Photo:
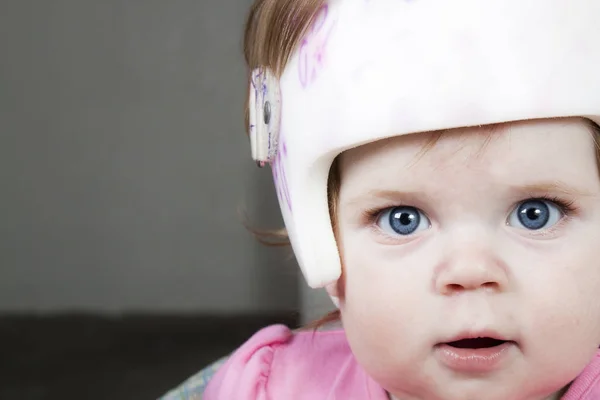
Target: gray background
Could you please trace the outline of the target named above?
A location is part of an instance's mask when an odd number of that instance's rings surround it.
[[[316,316],[329,306],[327,298],[300,300],[306,288],[288,251],[263,248],[242,226],[238,208],[242,205],[257,227],[280,228],[281,222],[269,170],[258,170],[252,162],[242,120],[246,73],[242,60],[242,28],[251,0],[158,0],[128,1],[54,0],[50,1],[2,0],[0,6],[0,312],[40,312],[74,310],[105,312],[149,311],[164,312],[250,313],[298,309],[305,302]]]

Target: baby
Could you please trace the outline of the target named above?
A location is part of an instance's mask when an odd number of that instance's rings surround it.
[[[489,400],[600,399],[600,127],[600,52],[599,0],[331,0],[255,0],[246,27],[245,50],[249,70],[248,130],[254,161],[272,169],[286,229],[300,267],[310,287],[325,287],[339,310],[326,319],[340,319],[343,329],[294,332],[283,326],[271,326],[259,332],[232,355],[211,380],[203,397],[207,400],[417,400]]]

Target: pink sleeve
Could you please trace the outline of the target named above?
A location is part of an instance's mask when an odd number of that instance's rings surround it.
[[[292,333],[285,325],[274,325],[261,330],[251,338],[236,351],[211,379],[204,393],[203,400],[268,400],[268,381],[275,350],[280,345],[290,340]]]

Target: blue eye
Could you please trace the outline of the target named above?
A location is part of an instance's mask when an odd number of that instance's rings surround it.
[[[378,218],[377,224],[382,230],[391,235],[400,235],[405,236],[410,235],[421,229],[426,229],[430,227],[430,222],[426,216],[419,210],[413,207],[403,206],[385,209]]]
[[[531,199],[520,203],[510,215],[508,221],[509,225],[530,230],[538,230],[551,227],[557,223],[562,218],[563,213],[559,206],[550,201],[538,199]]]

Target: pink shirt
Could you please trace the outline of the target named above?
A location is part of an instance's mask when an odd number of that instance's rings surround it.
[[[307,400],[389,400],[386,391],[370,378],[358,364],[352,354],[343,330],[292,333],[286,326],[275,325],[261,330],[235,352],[219,370],[207,386],[203,399],[208,400],[278,400],[282,399]],[[592,361],[573,383],[563,400],[600,400],[600,351]]]

